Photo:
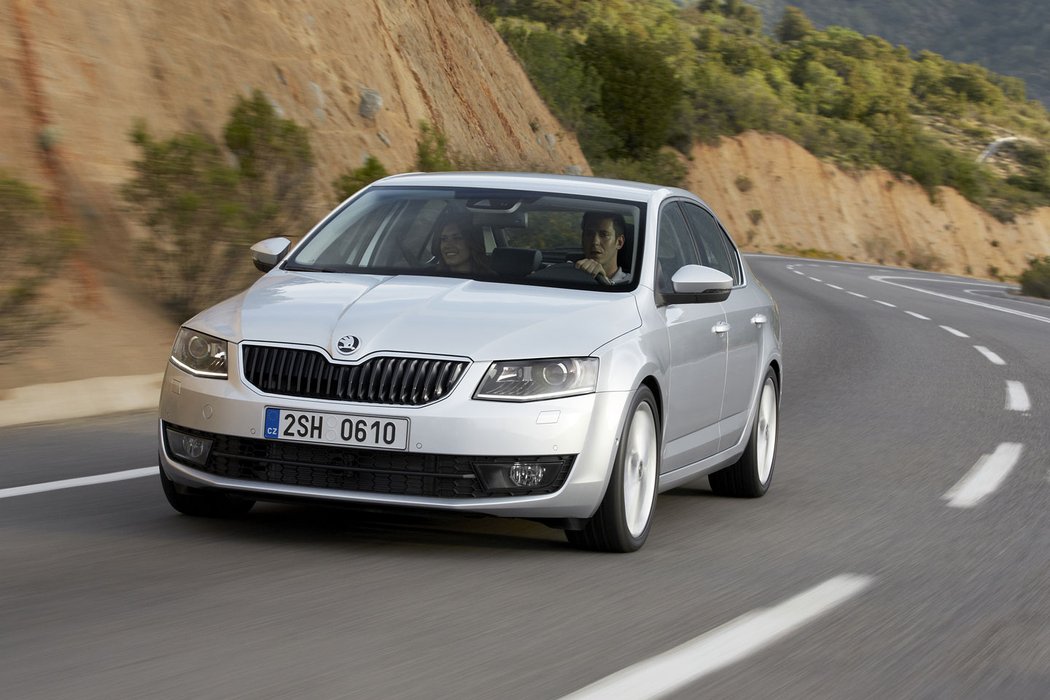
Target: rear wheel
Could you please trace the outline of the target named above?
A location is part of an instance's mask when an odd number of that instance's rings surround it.
[[[760,497],[765,494],[771,484],[775,458],[778,423],[779,395],[775,373],[768,369],[759,398],[756,417],[746,449],[737,462],[730,466],[708,475],[709,483],[714,493],[725,496],[748,498]]]
[[[214,493],[179,487],[164,473],[164,467],[160,467],[160,476],[163,492],[169,503],[175,510],[186,515],[217,518],[232,517],[243,515],[250,511],[256,502],[251,499],[232,496],[222,493]]]
[[[599,509],[586,523],[582,530],[565,530],[568,541],[575,546],[596,551],[611,552],[630,552],[639,549],[644,543],[649,533],[655,504],[660,460],[659,424],[657,416],[655,398],[650,390],[643,386],[635,393],[621,437],[612,475]]]

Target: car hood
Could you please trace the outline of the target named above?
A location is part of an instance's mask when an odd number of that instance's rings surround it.
[[[263,277],[247,291],[200,314],[186,324],[195,329],[234,341],[276,342],[323,347],[333,358],[358,359],[379,351],[462,356],[476,360],[587,355],[614,338],[640,326],[641,320],[632,294],[537,287],[439,277],[280,272]],[[360,346],[350,355],[339,353],[335,344],[347,334],[357,338]]]

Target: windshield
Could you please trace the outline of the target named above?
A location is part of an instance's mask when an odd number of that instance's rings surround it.
[[[397,187],[373,187],[337,212],[300,247],[284,267],[289,270],[346,273],[437,275],[517,283],[626,291],[636,286],[645,208],[643,203],[528,191]]]

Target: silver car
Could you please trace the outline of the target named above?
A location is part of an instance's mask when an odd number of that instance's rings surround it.
[[[252,247],[253,262],[266,273],[250,289],[193,317],[177,333],[162,390],[159,432],[162,488],[171,506],[188,515],[225,516],[246,513],[256,500],[300,500],[432,509],[533,519],[564,530],[570,543],[590,550],[637,551],[649,535],[657,493],[706,475],[715,493],[740,497],[761,497],[770,486],[775,458],[782,366],[778,309],[709,208],[692,193],[679,189],[595,178],[524,174],[444,173],[399,175],[376,182],[337,207],[293,249],[286,238],[267,239]]]

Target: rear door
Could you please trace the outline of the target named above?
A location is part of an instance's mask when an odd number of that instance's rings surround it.
[[[727,342],[724,334],[718,332],[719,325],[726,321],[720,303],[664,304],[661,295],[672,293],[671,277],[684,264],[700,264],[699,251],[678,202],[673,200],[663,204],[659,220],[657,274],[655,285],[660,313],[666,325],[670,350],[670,362],[662,471],[669,472],[711,456],[717,452],[720,440],[719,421],[721,417],[726,368]]]
[[[742,278],[742,269],[736,248],[713,215],[697,204],[686,202],[682,208],[695,236],[705,265],[719,270],[734,278],[734,289],[723,305],[728,326],[727,338],[728,346],[726,382],[721,417],[720,451],[735,445],[743,436],[752,400],[756,395],[760,378],[761,337],[763,326],[769,322],[769,311],[763,307],[764,296]]]

